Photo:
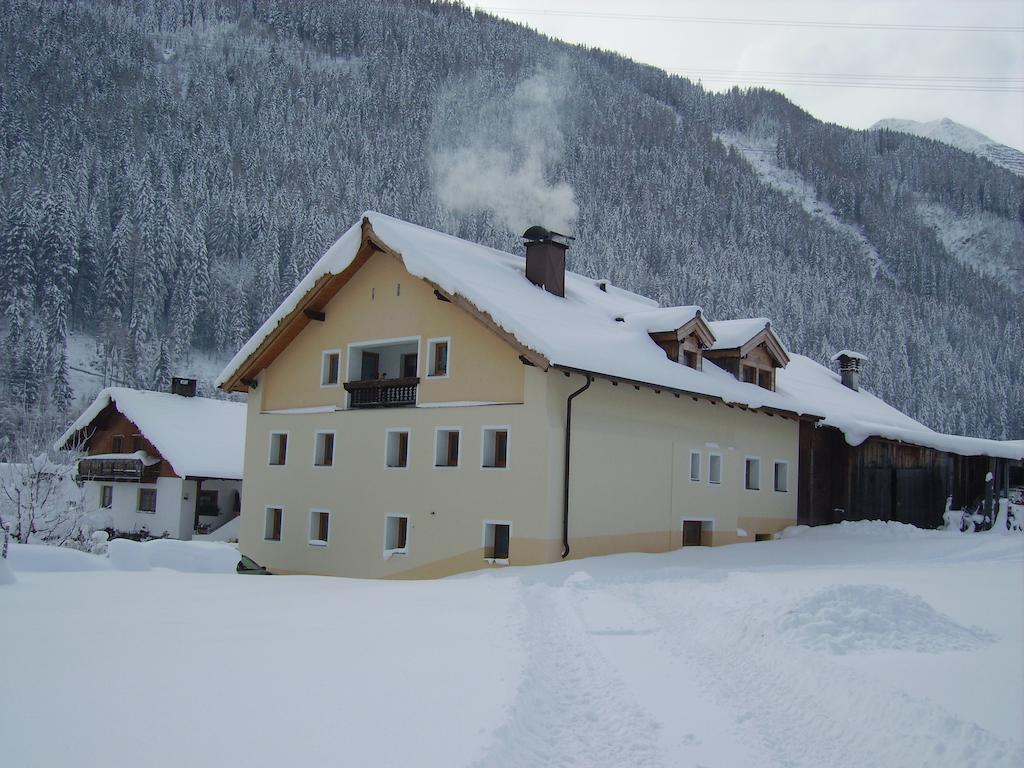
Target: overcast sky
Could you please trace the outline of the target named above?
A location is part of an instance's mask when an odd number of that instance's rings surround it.
[[[994,140],[1024,149],[1024,0],[764,0],[760,2],[689,0],[493,0],[468,4],[529,25],[558,39],[614,50],[636,60],[680,73],[716,90],[737,85],[762,85],[778,90],[818,118],[856,128],[865,128],[881,118],[894,117],[926,121],[946,117],[978,130]],[[999,30],[970,31],[962,27],[993,27]],[[740,19],[759,23],[729,23]]]

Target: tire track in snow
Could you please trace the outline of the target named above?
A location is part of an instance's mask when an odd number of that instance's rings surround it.
[[[736,586],[693,583],[681,584],[635,584],[632,603],[649,614],[669,652],[683,657],[700,672],[707,694],[733,711],[741,726],[741,737],[767,751],[775,765],[797,768],[893,766],[931,768],[992,768],[1024,765],[1023,751],[973,723],[962,720],[932,702],[874,682],[837,663],[824,653],[792,652],[759,630],[768,614],[759,602],[736,595]]]
[[[528,663],[508,723],[497,731],[487,755],[475,765],[491,768],[585,768],[664,765],[658,756],[659,724],[629,696],[626,686],[599,652],[572,608],[572,589],[538,584],[523,588],[527,614],[523,630]]]

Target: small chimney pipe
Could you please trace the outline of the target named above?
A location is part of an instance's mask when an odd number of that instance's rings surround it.
[[[841,350],[832,357],[831,361],[838,364],[841,382],[844,386],[854,391],[859,391],[860,376],[863,364],[868,358],[863,354],[849,350]]]

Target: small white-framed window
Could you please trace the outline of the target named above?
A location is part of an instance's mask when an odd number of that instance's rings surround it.
[[[155,514],[157,501],[157,489],[154,487],[150,488],[139,488],[138,493],[137,511],[140,513]]]
[[[392,514],[386,514],[385,526],[384,556],[388,557],[397,554],[406,554],[408,550],[408,537],[409,519],[408,515]]]
[[[482,428],[481,463],[482,468],[489,469],[507,469],[509,456],[509,440],[510,428],[507,424],[502,426],[486,426]]]
[[[427,353],[427,378],[448,378],[450,371],[450,360],[451,342],[450,337],[428,339]]]
[[[385,450],[385,467],[407,469],[409,465],[409,449],[411,432],[407,429],[387,429],[386,433]]]
[[[112,508],[113,504],[113,485],[101,485],[100,502],[100,507],[106,509]]]
[[[682,520],[681,524],[682,530],[681,546],[710,546],[712,541],[713,525],[713,520],[706,518],[688,518]]]
[[[283,523],[283,508],[278,506],[267,506],[265,512],[265,529],[264,540],[269,541],[280,541],[282,537]]]
[[[789,491],[789,479],[788,477],[789,461],[774,461],[774,492],[785,493]]]
[[[708,464],[708,483],[714,485],[722,484],[722,454],[710,453]]]
[[[691,482],[700,482],[701,476],[702,453],[699,451],[690,451],[689,478]]]
[[[439,468],[457,468],[460,464],[462,427],[440,427],[435,430],[435,448],[434,467]]]
[[[340,365],[341,349],[323,350],[321,365],[321,387],[338,387],[340,384]]]
[[[271,466],[285,466],[287,462],[288,432],[270,432],[269,438],[268,463]]]
[[[744,482],[744,488],[748,490],[760,490],[760,459],[756,457],[745,457]]]
[[[330,535],[330,511],[321,509],[311,509],[309,523],[309,544],[313,546],[327,546]]]
[[[507,564],[509,562],[511,522],[506,520],[504,521],[485,521],[483,527],[483,544],[485,561]]]
[[[336,432],[332,430],[324,430],[315,432],[314,451],[314,467],[331,467],[334,465],[335,443]]]

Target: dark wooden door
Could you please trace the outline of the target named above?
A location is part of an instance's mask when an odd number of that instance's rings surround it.
[[[699,521],[684,521],[683,525],[682,546],[701,546],[701,541],[702,523]]]
[[[402,376],[405,378],[414,378],[417,374],[417,353],[408,353],[402,355]]]
[[[494,527],[494,544],[493,557],[497,559],[508,559],[509,555],[509,547],[510,529],[509,525],[503,524],[496,524]]]
[[[888,468],[865,468],[860,473],[861,482],[855,493],[855,509],[847,511],[846,519],[857,520],[892,520],[892,499],[893,471]]]
[[[892,519],[897,521],[922,527],[934,527],[941,519],[942,504],[936,504],[935,497],[939,495],[934,492],[931,473],[927,468],[896,469],[895,507]]]
[[[363,351],[361,358],[361,380],[375,380],[379,378],[379,353],[367,351]]]

